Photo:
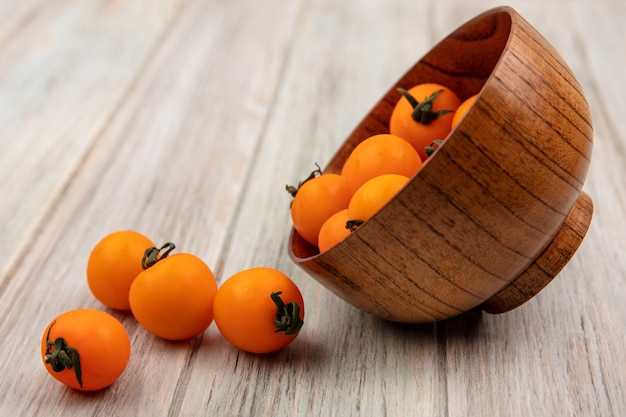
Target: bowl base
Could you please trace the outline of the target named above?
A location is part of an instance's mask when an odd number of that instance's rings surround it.
[[[507,312],[523,304],[532,298],[551,282],[568,262],[581,243],[589,227],[593,212],[593,201],[585,192],[581,192],[560,229],[550,243],[533,263],[506,287],[482,304],[481,308],[487,313],[496,314]]]

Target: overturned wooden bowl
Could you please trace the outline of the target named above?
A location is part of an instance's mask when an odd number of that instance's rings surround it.
[[[292,260],[337,295],[358,308],[387,320],[403,322],[432,322],[452,317],[479,306],[490,314],[509,311],[533,297],[557,275],[579,246],[590,224],[593,208],[592,200],[582,190],[592,154],[592,127],[589,109],[581,87],[563,59],[533,27],[510,7],[500,7],[488,11],[467,22],[443,40],[414,65],[388,92],[355,129],[327,166],[325,172],[340,172],[344,161],[355,146],[371,135],[388,132],[388,122],[393,107],[400,98],[399,87],[407,89],[419,83],[436,82],[452,88],[463,100],[479,92],[477,101],[444,143],[402,190],[372,218],[339,244],[321,254],[292,230],[288,251]]]

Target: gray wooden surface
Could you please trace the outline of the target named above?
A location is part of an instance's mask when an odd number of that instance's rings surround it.
[[[343,302],[298,269],[287,257],[286,242],[290,226],[285,183],[295,183],[317,161],[323,166],[355,125],[395,80],[441,38],[478,13],[502,3],[489,0],[261,0],[48,0],[0,0],[0,385],[0,415],[47,416],[610,416],[626,416],[626,122],[626,24],[626,3],[620,0],[513,0],[509,2],[555,46],[579,77],[592,109],[595,131],[594,157],[585,188],[595,202],[594,219],[584,243],[556,280],[530,302],[505,315],[489,315],[474,311],[447,321],[429,325],[400,325],[377,320]],[[158,242],[170,241],[206,260],[221,281],[242,268],[272,266],[290,275],[303,291],[307,312],[304,329],[293,344],[277,354],[258,356],[238,352],[211,326],[202,336],[186,342],[169,343],[147,334],[129,314],[107,310],[90,295],[84,275],[89,251],[101,237],[117,229],[137,229]],[[81,306],[102,309],[120,319],[131,336],[132,356],[125,374],[110,388],[90,395],[71,390],[51,379],[40,362],[39,343],[46,325],[58,314]]]

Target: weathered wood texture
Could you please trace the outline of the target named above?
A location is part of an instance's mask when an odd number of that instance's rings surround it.
[[[500,3],[492,0],[423,2],[403,0],[282,0],[36,1],[1,1],[0,6],[0,319],[1,346],[0,414],[26,416],[192,416],[196,415],[273,416],[420,415],[439,416],[626,416],[626,201],[626,127],[622,116],[626,110],[625,2],[614,0],[513,1],[509,3],[561,53],[582,85],[590,105],[594,124],[593,158],[584,189],[594,201],[594,218],[585,240],[569,264],[538,296],[511,312],[495,316],[475,310],[447,321],[420,325],[392,324],[369,316],[339,299],[300,270],[286,255],[289,231],[288,198],[283,185],[296,182],[317,162],[325,164],[369,109],[416,60],[462,22]],[[241,269],[259,265],[275,267],[292,276],[303,292],[307,311],[303,331],[293,344],[277,354],[258,356],[238,352],[222,338],[213,324],[200,338],[174,344],[151,336],[128,314],[107,310],[92,297],[84,280],[88,252],[102,236],[117,229],[136,229],[158,242],[174,241],[180,250],[197,254],[213,268],[220,281]],[[131,336],[132,356],[126,372],[111,388],[87,395],[68,389],[48,377],[39,357],[40,336],[51,319],[64,311],[82,307],[102,309],[120,319]]]

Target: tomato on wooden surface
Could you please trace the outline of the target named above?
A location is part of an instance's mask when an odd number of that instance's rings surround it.
[[[75,389],[89,391],[97,390],[110,386],[123,374],[130,357],[130,340],[124,327],[116,318],[102,311],[90,309],[79,309],[66,312],[60,315],[49,324],[43,334],[41,345],[41,352],[44,365],[48,372],[57,380]]]
[[[384,174],[368,181],[359,188],[354,194],[349,204],[348,211],[349,222],[355,227],[368,220],[388,202],[409,181],[408,177],[396,174]]]
[[[464,117],[474,103],[478,97],[478,94],[477,94],[470,97],[461,103],[461,104],[457,109],[454,114],[451,126],[453,130]]]
[[[167,340],[182,340],[191,338],[204,332],[213,321],[213,303],[217,289],[217,282],[211,269],[197,256],[187,253],[168,254],[174,249],[174,244],[168,243],[159,249],[153,248],[145,253],[143,264],[145,268],[136,278],[130,288],[129,299],[132,314],[143,327],[155,335]]]
[[[314,246],[318,246],[318,237],[320,228],[327,219],[338,211],[347,208],[351,196],[347,179],[343,176],[336,174],[320,174],[316,176],[312,175],[297,188],[291,195],[295,195],[291,203],[290,212],[294,228],[301,237]]]
[[[329,249],[347,237],[351,232],[347,225],[349,218],[348,213],[348,209],[344,209],[331,216],[321,227],[318,239],[318,247],[320,252],[323,252]]]
[[[86,272],[88,285],[92,293],[101,303],[113,309],[126,310],[130,309],[129,299],[129,290],[134,279],[142,270],[141,260],[146,249],[154,246],[153,242],[142,234],[132,231],[118,231],[110,234],[103,238],[93,249],[88,259]]]
[[[215,322],[221,334],[232,344],[242,350],[252,353],[269,353],[284,348],[296,338],[303,324],[304,312],[303,298],[297,286],[289,277],[276,269],[264,267],[256,267],[236,273],[222,283],[215,297],[214,310]]]
[[[368,180],[383,174],[398,174],[411,177],[417,172],[422,165],[422,159],[414,147],[406,140],[398,136],[390,134],[378,134],[368,138],[356,146],[344,163],[341,174],[347,178],[351,193],[353,193]]]
[[[407,91],[400,89],[402,96],[393,109],[389,123],[390,133],[401,137],[410,142],[417,151],[424,162],[427,157],[424,148],[437,139],[445,139],[451,129],[451,125],[454,113],[462,102],[453,91],[447,87],[436,83],[425,83],[414,86]]]

